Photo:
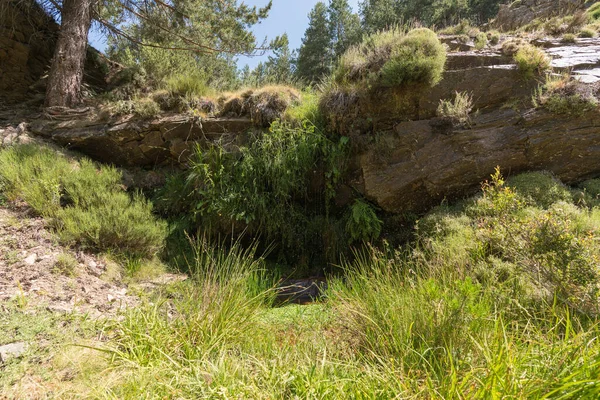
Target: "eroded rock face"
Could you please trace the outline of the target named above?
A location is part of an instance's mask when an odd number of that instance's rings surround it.
[[[511,109],[499,109],[474,118],[472,129],[461,129],[442,134],[436,132],[431,120],[402,122],[380,139],[381,146],[375,145],[359,156],[358,178],[353,186],[385,210],[390,212],[423,211],[438,204],[445,198],[456,198],[472,194],[477,191],[481,182],[488,178],[496,166],[500,166],[506,175],[533,170],[547,170],[552,172],[566,184],[600,175],[600,113],[594,112],[580,117],[566,118],[541,110],[518,112]]]
[[[52,121],[41,119],[32,122],[28,128],[35,134],[47,138],[67,148],[80,151],[96,160],[121,166],[185,165],[195,147],[216,140],[220,140],[232,147],[241,144],[246,138],[245,134],[252,126],[250,119],[224,119],[218,118],[203,120],[195,119],[185,115],[172,115],[148,121],[134,120],[131,116],[112,123],[101,123],[83,118],[76,118],[64,121]]]
[[[506,31],[510,31],[525,25],[537,18],[547,18],[559,15],[569,15],[574,13],[575,11],[584,9],[586,0],[518,0],[508,4],[501,5],[497,16],[493,23],[496,28]]]

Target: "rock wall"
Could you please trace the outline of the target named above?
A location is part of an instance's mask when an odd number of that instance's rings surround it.
[[[35,2],[25,2],[10,0],[2,0],[0,7],[0,99],[11,102],[23,99],[31,86],[40,78],[47,69],[53,54],[53,50],[59,27]]]
[[[586,0],[516,0],[509,4],[501,5],[497,17],[492,24],[497,28],[508,31],[516,29],[528,23],[537,18],[547,18],[559,15],[568,15],[578,10],[584,9]]]

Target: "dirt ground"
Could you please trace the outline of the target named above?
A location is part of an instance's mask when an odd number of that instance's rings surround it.
[[[136,305],[139,301],[137,296],[130,294],[126,285],[121,282],[120,266],[106,258],[62,247],[48,230],[43,219],[32,215],[29,208],[24,205],[2,205],[0,209],[0,303],[7,300],[14,300],[34,305],[45,305],[51,312],[68,313],[76,312],[87,314],[93,318],[115,314],[120,309]]]

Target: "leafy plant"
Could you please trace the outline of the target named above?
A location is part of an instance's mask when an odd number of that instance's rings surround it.
[[[350,210],[348,220],[346,224],[346,229],[352,241],[370,241],[378,238],[381,232],[382,226],[382,222],[378,217],[375,211],[371,205],[360,199],[356,199]]]

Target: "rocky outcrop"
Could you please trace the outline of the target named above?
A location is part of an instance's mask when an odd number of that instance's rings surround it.
[[[75,117],[62,121],[53,121],[46,119],[36,119],[28,127],[34,134],[51,140],[67,148],[79,151],[98,161],[123,166],[185,165],[196,146],[218,140],[229,147],[241,145],[247,139],[245,134],[252,126],[251,120],[243,118],[214,118],[202,120],[184,115],[171,115],[153,120],[143,121],[133,119],[131,116],[114,121],[102,123],[96,120],[74,116]]]
[[[492,25],[499,29],[506,31],[514,30],[529,23],[537,18],[541,19],[561,15],[566,15],[573,14],[575,11],[584,9],[586,0],[516,0],[509,4],[501,5],[497,16]]]
[[[437,133],[432,120],[411,121],[399,123],[392,131],[384,133],[379,139],[379,145],[370,146],[369,150],[359,156],[357,177],[352,185],[387,212],[423,211],[438,204],[445,198],[455,198],[471,194],[477,191],[479,184],[491,174],[496,166],[500,166],[506,175],[533,170],[549,170],[564,182],[569,183],[600,175],[600,113],[594,112],[580,117],[566,118],[541,110],[532,110],[521,112],[510,109],[499,109],[474,118],[472,128],[454,130],[445,134]]]

